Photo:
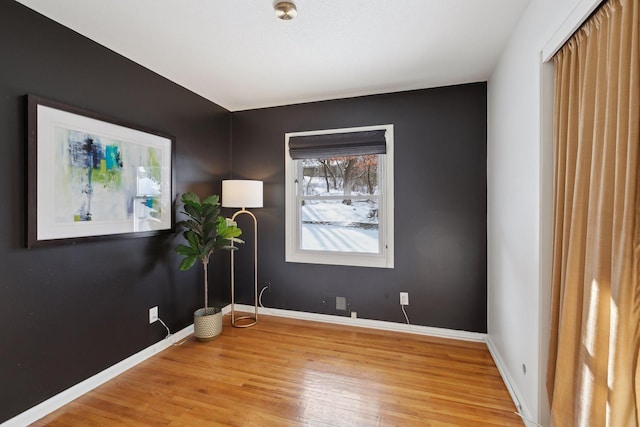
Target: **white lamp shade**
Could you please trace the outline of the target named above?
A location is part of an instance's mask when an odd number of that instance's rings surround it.
[[[263,207],[263,182],[256,180],[222,180],[222,207],[239,208],[259,208]]]

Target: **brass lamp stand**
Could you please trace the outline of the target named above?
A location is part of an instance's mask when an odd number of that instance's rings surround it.
[[[230,263],[231,265],[231,322],[234,327],[245,328],[257,324],[258,320],[258,271],[257,248],[257,220],[254,214],[246,209],[248,207],[255,208],[259,208],[263,206],[263,182],[252,180],[223,180],[222,185],[222,207],[242,208],[234,214],[231,219],[233,222],[240,214],[247,214],[253,219],[254,227],[254,273],[253,277],[254,285],[254,315],[246,315],[237,317],[235,311],[235,264],[234,251],[231,251]]]
[[[231,251],[231,322],[233,326],[241,328],[249,327],[255,325],[258,321],[258,299],[257,256],[257,221],[255,215],[243,207],[242,209],[234,214],[231,219],[235,221],[236,217],[242,214],[247,214],[252,217],[254,224],[254,307],[255,311],[253,316],[248,315],[236,317],[235,312],[235,274],[234,251]],[[250,323],[239,323],[237,321],[251,319]]]

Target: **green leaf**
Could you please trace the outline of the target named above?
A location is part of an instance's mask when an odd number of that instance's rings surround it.
[[[181,271],[185,271],[191,268],[195,263],[198,258],[195,256],[189,256],[182,260],[180,267],[179,267]]]
[[[216,229],[215,224],[216,223],[210,222],[204,224],[203,228],[202,233],[205,238],[205,240],[214,239],[215,239],[216,234],[214,233]]]
[[[201,233],[201,231],[202,227],[200,223],[194,220],[186,220],[184,221],[183,222],[183,226],[189,230]]]
[[[242,235],[242,230],[236,227],[232,227],[234,228],[228,228],[226,229],[224,234],[222,235],[226,238],[229,238],[234,237],[234,238],[238,237]]]
[[[235,222],[230,220],[231,219],[220,217],[218,217],[216,221],[216,226],[218,233],[223,233],[226,228],[235,226],[236,224]]]
[[[237,238],[237,237],[233,237],[229,239],[225,239],[225,241],[230,242],[232,246],[236,244],[236,243],[240,243],[240,244],[244,243],[244,240],[240,239]]]
[[[235,222],[225,218],[219,217],[216,224],[217,228],[217,234],[225,239],[229,239],[233,237],[239,237],[242,233],[241,229],[237,227]]]
[[[181,199],[184,204],[191,204],[200,205],[200,199],[195,193],[191,192],[187,192],[182,195]]]
[[[201,213],[201,217],[203,222],[206,221],[210,221],[214,222],[216,221],[216,217],[218,217],[220,210],[220,208],[216,206],[212,205],[203,205],[203,207]]]
[[[176,252],[181,255],[187,256],[197,256],[198,252],[192,248],[192,247],[180,244],[175,249]]]
[[[221,249],[228,249],[228,247],[232,247],[236,248],[234,244],[243,244],[244,242],[243,240],[236,238],[226,238],[219,236],[216,240],[216,248]]]
[[[217,195],[211,195],[207,197],[202,201],[203,206],[204,205],[218,205],[219,201],[219,196]]]
[[[200,205],[193,205],[185,204],[184,207],[184,213],[194,220],[200,220],[202,216],[201,213],[200,209]]]
[[[198,236],[194,231],[189,230],[184,233],[184,235],[188,242],[191,247],[195,249],[199,249],[201,241],[201,240]]]

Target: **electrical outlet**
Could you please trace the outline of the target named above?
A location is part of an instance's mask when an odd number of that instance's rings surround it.
[[[156,306],[149,309],[149,322],[150,324],[156,322],[158,319],[158,306]]]
[[[353,311],[351,313],[351,318],[357,318],[357,312]]]
[[[400,292],[400,304],[403,305],[409,305],[409,297],[408,292]]]

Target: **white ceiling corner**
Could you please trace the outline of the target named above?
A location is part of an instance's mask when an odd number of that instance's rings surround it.
[[[32,9],[206,98],[232,111],[347,97],[442,86],[487,80],[529,0],[295,0],[299,15],[292,21],[281,21],[274,16],[272,0],[236,0],[232,2],[217,0],[16,0]]]

